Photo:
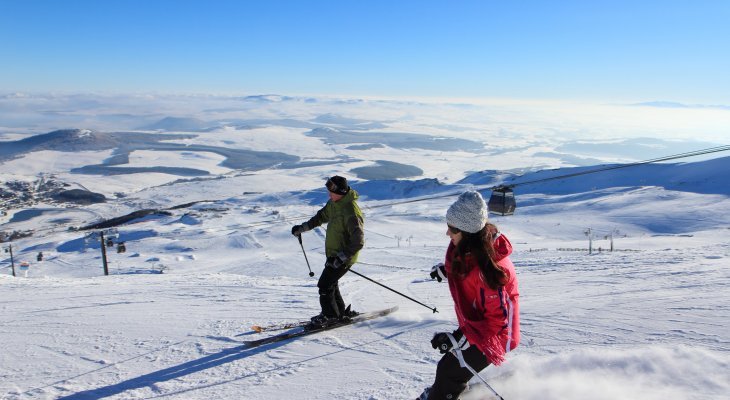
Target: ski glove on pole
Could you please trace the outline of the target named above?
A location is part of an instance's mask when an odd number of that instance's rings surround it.
[[[336,256],[332,257],[328,257],[325,264],[325,267],[329,267],[332,268],[337,269],[343,266],[344,265],[349,261],[349,257],[344,254],[344,252],[339,252]]]
[[[294,225],[291,230],[292,235],[297,236],[301,235],[304,231],[305,232],[309,230],[309,228],[305,222],[304,224],[298,225]]]
[[[431,279],[437,279],[438,282],[442,282],[442,280],[447,279],[446,276],[445,265],[442,263],[438,263],[432,267],[430,275]]]
[[[452,349],[453,345],[446,332],[440,332],[435,334],[431,341],[432,348],[439,350],[441,354],[445,354]],[[463,334],[460,329],[456,329],[458,330],[453,331],[452,336],[456,339],[459,349],[464,350],[469,347],[469,343],[466,338]]]

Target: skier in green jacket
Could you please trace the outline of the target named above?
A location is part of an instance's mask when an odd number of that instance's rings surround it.
[[[318,282],[321,310],[320,314],[312,318],[312,324],[324,326],[343,320],[347,320],[357,314],[349,306],[345,307],[344,301],[339,291],[338,281],[350,268],[357,260],[358,254],[364,245],[363,215],[357,203],[358,193],[349,187],[346,178],[339,176],[334,176],[325,181],[330,200],[313,217],[303,224],[293,226],[291,231],[293,235],[297,236],[316,227],[326,223],[327,227],[325,243],[325,252],[326,258],[325,267]]]

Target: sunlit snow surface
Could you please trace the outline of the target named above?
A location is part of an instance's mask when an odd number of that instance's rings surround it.
[[[104,161],[110,152],[83,153],[70,158],[58,149],[29,154],[0,164],[4,179],[37,179],[37,173],[56,168],[58,176],[108,194],[124,189],[129,197],[74,209],[39,203],[33,210],[11,210],[2,220],[2,230],[36,230],[36,235],[12,242],[18,277],[12,278],[7,252],[0,261],[0,399],[140,399],[161,398],[184,399],[413,399],[432,382],[440,355],[428,343],[434,332],[456,328],[448,286],[429,279],[430,266],[442,260],[448,243],[443,217],[454,196],[397,204],[393,203],[495,183],[500,174],[476,172],[500,169],[501,155],[378,147],[349,150],[305,135],[309,128],[266,128],[260,139],[221,127],[206,145],[278,152],[325,160],[338,153],[354,159],[347,163],[242,172],[222,167],[219,153],[132,151],[129,163],[139,167],[184,166],[211,172],[204,180],[154,173],[108,176],[70,174],[71,169]],[[730,205],[729,158],[650,169],[624,169],[603,175],[516,188],[519,209],[513,217],[490,216],[513,243],[521,294],[522,342],[501,367],[488,367],[482,374],[505,399],[724,399],[729,392],[730,335],[726,326],[730,318]],[[363,181],[349,174],[366,217],[366,244],[355,270],[439,310],[438,314],[350,273],[340,281],[345,300],[361,311],[399,305],[397,314],[317,335],[254,349],[243,349],[241,341],[262,336],[250,333],[250,325],[302,320],[319,312],[316,278],[310,278],[300,244],[289,233],[291,225],[305,221],[326,201],[322,177],[369,164],[371,158],[418,166],[425,174],[410,181]],[[106,231],[108,236],[127,245],[125,254],[107,247],[110,276],[104,276],[98,239],[69,229],[145,208],[165,208],[193,201],[202,202]],[[307,122],[348,123],[350,128],[402,117],[395,106],[365,104]],[[324,229],[304,234],[303,247],[317,277],[323,266]],[[539,145],[518,129],[524,148],[505,155],[515,166],[527,167]],[[475,384],[464,400],[485,398],[487,391]],[[413,132],[423,123],[398,121],[399,132]],[[497,143],[462,131],[456,138]],[[8,132],[2,140],[16,140],[27,135]],[[19,268],[20,261],[30,262],[27,279]],[[593,253],[588,255],[587,228],[591,228]],[[448,130],[428,124],[437,136]],[[419,180],[450,175],[440,182]],[[378,109],[383,118],[367,120]],[[44,261],[34,260],[40,250]]]

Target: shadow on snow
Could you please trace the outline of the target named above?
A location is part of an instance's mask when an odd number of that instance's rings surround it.
[[[216,353],[191,361],[114,384],[73,394],[59,398],[59,400],[76,400],[97,399],[117,395],[130,390],[152,387],[156,384],[214,368],[271,350],[286,344],[292,341],[284,341],[246,350],[245,346],[238,346],[222,350]],[[253,377],[258,375],[272,372],[346,351],[355,350],[361,347],[384,340],[394,338],[406,332],[403,331],[360,344],[344,348],[321,355],[311,357],[303,360],[269,368],[218,382],[197,386],[168,393],[162,393],[149,398],[164,397],[221,385]]]

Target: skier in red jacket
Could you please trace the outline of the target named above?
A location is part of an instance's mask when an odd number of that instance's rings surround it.
[[[462,363],[479,372],[491,364],[498,365],[504,361],[505,354],[517,346],[520,338],[519,321],[519,300],[518,284],[514,266],[508,257],[513,249],[508,239],[497,230],[496,226],[487,221],[487,206],[480,194],[474,191],[469,191],[462,194],[448,210],[446,216],[448,228],[447,233],[451,240],[446,253],[445,263],[434,266],[430,276],[439,280],[447,279],[454,304],[459,327],[451,333],[445,332],[436,333],[431,341],[432,346],[444,354],[438,365],[434,384],[423,392],[419,398],[424,400],[455,399],[464,391],[473,374]]]

